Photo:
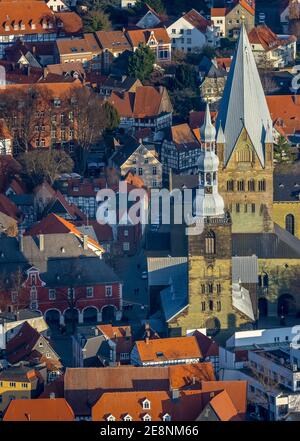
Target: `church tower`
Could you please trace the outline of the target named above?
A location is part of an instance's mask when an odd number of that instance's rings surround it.
[[[232,299],[232,246],[231,219],[229,214],[225,212],[223,199],[218,190],[219,159],[216,153],[216,131],[211,122],[209,107],[207,104],[204,123],[200,130],[201,142],[201,154],[198,161],[199,177],[199,187],[194,206],[194,210],[203,228],[196,234],[188,236],[188,307],[172,321],[168,323],[170,327],[180,328],[184,335],[188,330],[195,329],[207,328],[207,333],[212,336],[223,335],[228,335],[247,321],[234,309]]]
[[[220,161],[219,168],[219,190],[224,199],[226,209],[231,212],[232,224],[232,232],[237,233],[273,232],[272,212],[273,200],[273,131],[272,122],[256,64],[244,24],[241,30],[236,52],[234,56],[221,103],[216,125],[217,131],[217,153]]]

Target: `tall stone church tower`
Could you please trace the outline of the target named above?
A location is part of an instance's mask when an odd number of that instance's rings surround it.
[[[199,177],[199,183],[194,209],[199,220],[200,229],[196,234],[188,235],[188,307],[169,324],[170,327],[180,327],[183,334],[192,329],[206,328],[209,335],[216,336],[221,329],[223,337],[228,332],[228,336],[238,328],[250,320],[240,315],[233,306],[232,295],[232,248],[231,219],[229,214],[225,212],[223,199],[218,190],[219,159],[216,153],[216,145],[215,141],[216,131],[211,121],[209,106],[207,105],[204,123],[200,130],[201,140],[201,154],[198,161]]]
[[[221,103],[216,125],[217,129],[217,154],[219,158],[219,190],[224,199],[226,209],[231,213],[232,223],[232,232],[237,233],[273,232],[272,212],[273,200],[273,147],[272,122],[256,65],[244,24],[241,29],[237,50],[234,56]]]

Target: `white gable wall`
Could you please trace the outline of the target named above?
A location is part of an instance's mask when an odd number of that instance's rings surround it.
[[[199,50],[207,43],[205,34],[200,31],[182,17],[170,25],[167,29],[168,34],[171,40],[172,49],[177,49],[181,50],[185,52],[195,51]]]

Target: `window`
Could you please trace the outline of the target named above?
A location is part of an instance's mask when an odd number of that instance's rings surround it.
[[[214,307],[213,302],[211,299],[209,302],[209,310],[212,311],[213,311]]]
[[[288,232],[293,235],[295,234],[295,219],[293,214],[288,214],[285,219],[285,227]]]
[[[258,191],[265,191],[266,189],[266,183],[264,179],[259,181],[258,182]]]
[[[234,182],[233,180],[229,180],[228,182],[227,180],[227,191],[234,191]]]
[[[144,411],[145,409],[149,409],[151,408],[151,404],[149,400],[145,399],[142,403]]]
[[[112,286],[106,286],[105,289],[105,296],[108,297],[112,297]]]
[[[130,356],[130,354],[128,353],[120,353],[120,360],[129,360]]]
[[[9,385],[9,387],[14,388],[16,387],[16,382],[10,382]]]
[[[244,183],[244,181],[242,180],[238,181],[237,182],[237,190],[240,191],[244,191],[244,186],[245,188]]]
[[[61,103],[61,100],[57,98],[56,97],[53,101],[54,107],[60,107]]]
[[[28,387],[28,383],[22,383],[21,386],[22,388],[27,389]]]
[[[204,311],[205,311],[206,307],[206,303],[204,301],[202,302],[201,303],[201,310]]]
[[[86,290],[86,297],[88,298],[92,298],[94,296],[93,287],[87,287]]]
[[[255,190],[255,181],[252,179],[248,181],[248,191],[250,192],[254,192]]]
[[[111,414],[107,416],[107,421],[115,421],[115,417]]]
[[[143,420],[146,421],[151,421],[151,416],[149,414],[145,414],[147,415],[144,415]]]
[[[123,251],[129,251],[130,249],[130,243],[128,242],[124,242],[123,245]]]
[[[255,213],[256,209],[255,205],[253,202],[251,205],[251,209],[252,213]]]
[[[141,177],[143,174],[143,169],[141,168],[138,169],[138,173]]]
[[[216,286],[217,294],[220,294],[221,292],[221,284],[218,283]]]
[[[73,288],[68,288],[68,298],[69,300],[74,299],[75,295],[75,289]]]
[[[201,294],[205,294],[205,284],[201,284]]]
[[[172,29],[172,34],[176,34],[176,29]]]
[[[240,205],[238,202],[236,205],[236,213],[240,213]]]
[[[128,230],[124,230],[124,236],[127,237],[128,237]]]
[[[238,152],[238,162],[242,162],[240,163],[247,162],[251,162],[252,158],[252,153],[248,146],[245,147],[239,151]]]
[[[56,290],[54,289],[49,289],[49,300],[55,300],[56,298]]]
[[[215,235],[213,231],[209,231],[206,236],[205,239],[205,250],[206,254],[215,254],[216,250],[216,240]]]
[[[210,283],[208,285],[208,292],[209,294],[213,294],[213,285],[214,284]]]
[[[217,311],[220,312],[221,310],[221,301],[217,301]]]
[[[171,421],[171,416],[168,414],[164,414],[163,417],[163,421]]]
[[[124,417],[124,421],[132,421],[132,417],[128,414]]]
[[[153,166],[152,170],[152,174],[155,175],[157,175],[157,167],[155,166]]]

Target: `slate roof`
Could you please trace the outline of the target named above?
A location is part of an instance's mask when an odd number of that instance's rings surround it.
[[[238,282],[239,280],[243,283],[252,283],[256,284],[258,280],[258,264],[256,256],[243,256],[239,257],[232,257],[232,278],[233,282]]]
[[[244,24],[241,30],[237,48],[232,62],[221,103],[216,125],[218,130],[221,123],[225,137],[225,155],[224,162],[227,164],[243,128],[245,128],[253,144],[255,150],[262,165],[264,166],[265,159],[264,144],[268,127],[272,128],[272,122],[263,89],[261,83],[256,64],[248,38]]]
[[[300,189],[300,175],[292,173],[279,174],[275,172],[274,175],[274,201],[299,202],[300,198],[299,199]]]
[[[233,256],[249,256],[256,255],[259,259],[290,258],[300,258],[300,240],[293,236],[285,230],[275,224],[275,229],[274,233],[234,233],[232,236],[232,252]]]

